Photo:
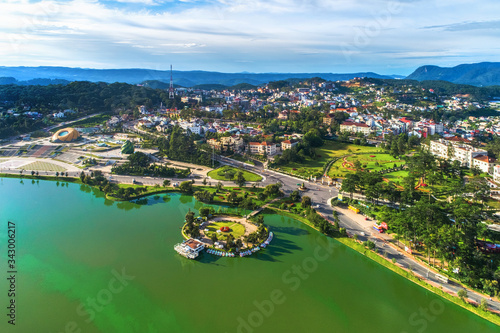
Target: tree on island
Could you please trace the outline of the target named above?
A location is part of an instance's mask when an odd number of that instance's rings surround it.
[[[190,228],[189,234],[190,234],[192,238],[196,238],[200,237],[200,231],[198,227],[196,226],[194,226],[191,230]]]
[[[213,242],[214,243],[218,241],[217,233],[215,231],[210,237],[210,238]]]
[[[194,214],[195,216],[194,212],[193,212],[189,210],[187,214],[185,216],[185,220],[188,225],[194,223]]]
[[[208,216],[211,212],[211,208],[209,207],[201,207],[199,210],[199,212],[200,216],[204,217],[208,217]]]
[[[226,244],[228,249],[233,248],[235,244],[234,243],[235,239],[233,234],[228,234],[226,238],[226,242],[227,242]]]
[[[193,222],[195,221],[194,216],[194,212],[193,212],[189,210],[187,214],[185,215],[186,227],[186,233],[190,235],[192,238],[196,238],[200,236],[200,234],[199,227]]]

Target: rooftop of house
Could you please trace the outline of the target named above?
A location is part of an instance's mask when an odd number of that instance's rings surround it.
[[[494,163],[496,160],[493,158],[491,158],[485,155],[481,155],[481,156],[474,157],[474,159],[480,161],[490,163]]]
[[[371,127],[366,124],[362,123],[358,123],[347,121],[345,123],[344,121],[341,125],[345,126],[349,126],[366,127]]]

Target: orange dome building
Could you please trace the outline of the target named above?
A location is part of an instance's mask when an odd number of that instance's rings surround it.
[[[52,142],[72,142],[78,139],[80,136],[79,132],[73,128],[65,128],[56,132],[52,137]]]

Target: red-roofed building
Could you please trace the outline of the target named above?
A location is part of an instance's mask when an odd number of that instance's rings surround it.
[[[324,117],[323,118],[323,124],[330,126],[332,123],[334,119],[335,119],[333,114],[329,114]]]
[[[289,115],[289,112],[287,110],[283,110],[285,111],[280,112],[278,116],[278,119],[283,120],[287,120]]]
[[[495,159],[491,158],[486,155],[482,155],[473,158],[473,166],[476,167],[481,170],[481,171],[486,173],[493,174],[493,168],[495,165]]]
[[[290,149],[295,146],[299,144],[298,143],[296,140],[286,140],[281,143],[281,147],[283,151],[289,149]]]

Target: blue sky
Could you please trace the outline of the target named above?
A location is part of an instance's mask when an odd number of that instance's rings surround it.
[[[419,66],[429,64],[447,66],[485,61],[499,61],[500,35],[500,0],[471,1],[467,0],[199,0],[74,0],[65,1],[45,0],[1,0],[0,5],[0,66],[61,66],[95,68],[135,68],[168,69],[171,63],[177,70],[205,70],[227,72],[328,72],[339,73],[372,71],[383,74],[409,74]]]

